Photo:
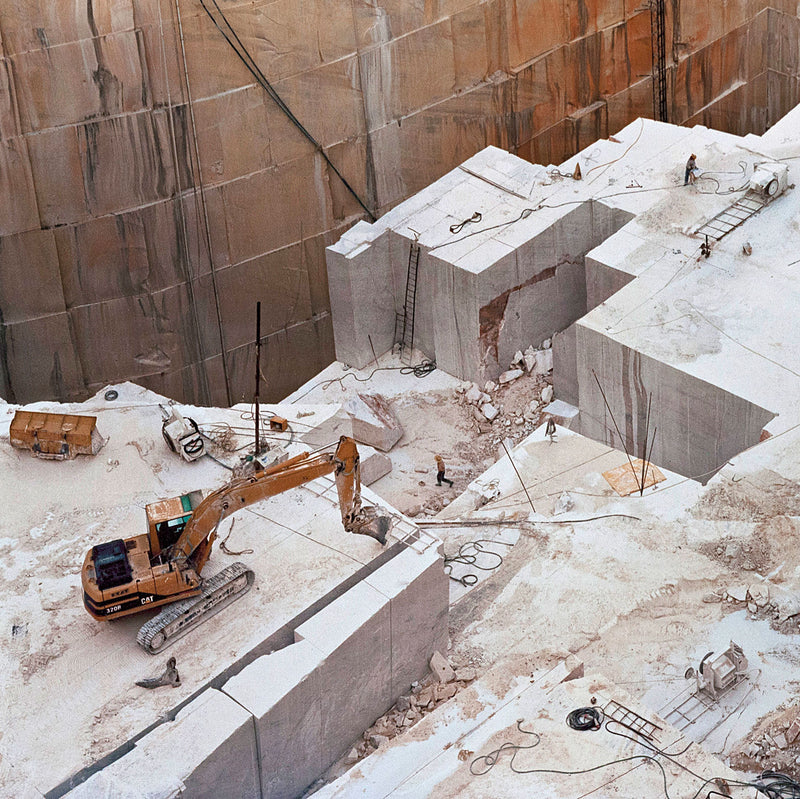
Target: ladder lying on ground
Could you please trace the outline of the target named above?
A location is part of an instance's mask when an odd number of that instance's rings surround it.
[[[751,189],[742,197],[701,226],[696,232],[718,241],[741,224],[764,208],[773,199]]]
[[[411,242],[409,253],[405,299],[402,313],[396,313],[395,330],[395,342],[400,345],[401,360],[406,361],[412,357],[414,338],[414,326],[417,277],[420,253],[420,244],[415,240]]]

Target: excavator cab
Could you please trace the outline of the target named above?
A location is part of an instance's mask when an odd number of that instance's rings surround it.
[[[151,559],[158,559],[162,552],[167,553],[179,539],[192,516],[192,512],[202,501],[203,491],[194,491],[181,496],[162,500],[147,505],[146,509]]]

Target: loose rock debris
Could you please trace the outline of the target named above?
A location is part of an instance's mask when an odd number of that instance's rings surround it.
[[[454,667],[440,652],[435,652],[430,661],[431,671],[425,678],[412,684],[410,693],[400,697],[392,708],[363,733],[361,740],[352,748],[344,760],[344,765],[349,767],[378,749],[382,745],[414,726],[419,720],[445,702],[451,699],[462,689],[474,681],[478,677],[476,669],[468,666]]]

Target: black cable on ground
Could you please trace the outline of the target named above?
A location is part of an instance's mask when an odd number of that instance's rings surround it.
[[[482,544],[498,544],[510,547],[514,544],[498,540],[486,539],[477,539],[463,544],[455,555],[451,556],[445,555],[443,560],[445,573],[450,579],[467,587],[474,585],[478,582],[478,575],[473,572],[468,572],[460,577],[456,577],[452,575],[453,564],[460,564],[467,565],[479,570],[492,571],[498,568],[503,562],[504,558],[498,553],[484,548]],[[487,555],[497,559],[497,561],[487,566],[482,566],[477,563],[478,555]],[[470,552],[471,547],[474,551]]]
[[[768,770],[763,772],[754,784],[758,790],[770,799],[800,799],[800,783],[787,775],[782,774],[778,772]]]
[[[762,773],[758,781],[743,781],[726,779],[727,785],[745,788],[752,788],[770,799],[800,799],[800,784],[788,776],[775,772],[767,771]],[[640,737],[635,738],[629,735],[612,730],[609,725],[616,720],[608,719],[605,725],[606,730],[611,734],[624,738],[645,747],[656,755],[662,756],[681,769],[702,782],[701,786],[690,799],[698,799],[705,788],[712,783],[716,783],[720,779],[717,775],[706,779],[676,759],[687,751],[694,744],[691,740],[681,752],[669,753],[659,748],[650,742]]]
[[[465,219],[461,222],[450,225],[449,230],[451,234],[456,234],[461,232],[461,231],[467,224],[480,222],[482,218],[482,214],[476,211],[470,218]]]
[[[486,755],[482,755],[474,758],[470,764],[470,771],[473,775],[478,776],[488,773],[498,761],[503,752],[513,752],[510,763],[511,770],[516,771],[513,767],[513,763],[517,753],[522,750],[532,749],[540,743],[541,737],[536,733],[522,728],[523,719],[517,719],[517,727],[519,731],[527,735],[533,736],[535,739],[530,745],[518,745],[507,742],[503,743],[499,748],[494,750]],[[480,763],[486,767],[481,770],[476,771],[476,764]]]
[[[571,728],[578,731],[599,730],[602,726],[604,719],[604,714],[601,708],[594,706],[589,707],[582,707],[572,711],[568,715],[566,719],[567,725]]]
[[[205,0],[200,0],[204,10],[215,26],[223,36],[247,69],[280,109],[315,148],[366,213],[371,221],[375,221],[376,217],[326,154],[322,146],[303,125],[293,113],[268,80],[243,43],[220,7],[216,0],[212,0],[214,7],[224,22],[228,32],[223,29],[206,4]]]
[[[342,384],[345,378],[351,377],[358,382],[367,382],[372,378],[374,374],[380,371],[398,371],[402,374],[412,374],[418,378],[423,378],[427,376],[436,369],[436,362],[432,360],[425,360],[414,366],[392,367],[377,367],[370,372],[366,377],[360,377],[354,372],[348,372],[339,377],[327,379],[313,385],[293,401],[295,403],[315,389],[320,387],[325,390],[337,382]]]
[[[531,744],[526,746],[505,742],[498,748],[487,754],[474,758],[470,764],[470,772],[477,777],[489,772],[498,761],[503,752],[513,752],[509,764],[509,768],[513,773],[522,775],[538,773],[545,774],[556,774],[570,776],[585,774],[593,772],[622,763],[638,761],[650,762],[656,765],[662,773],[664,794],[667,799],[672,799],[668,793],[667,778],[664,767],[653,757],[649,755],[635,755],[603,763],[591,768],[579,770],[533,769],[522,769],[516,768],[514,763],[516,756],[520,750],[531,749],[538,745],[541,739],[537,733],[522,728],[523,719],[517,721],[517,727],[519,731],[528,735],[535,736],[535,741]]]
[[[751,788],[768,799],[800,799],[800,783],[787,775],[772,771],[764,771],[756,781],[741,781],[717,777],[705,778],[678,761],[676,757],[682,755],[694,744],[690,741],[681,752],[668,753],[641,737],[635,738],[623,733],[614,732],[608,725],[615,719],[606,719],[605,728],[609,733],[625,738],[650,750],[654,754],[643,754],[612,760],[587,769],[575,770],[543,769],[521,769],[516,767],[514,762],[519,750],[535,748],[542,740],[538,734],[522,727],[523,719],[517,721],[517,731],[536,737],[531,745],[520,745],[505,741],[501,746],[485,755],[480,755],[470,762],[470,772],[476,776],[484,775],[495,766],[504,751],[512,753],[508,768],[514,773],[522,775],[539,773],[543,774],[576,775],[586,774],[619,764],[638,760],[652,763],[658,767],[662,775],[664,797],[671,799],[665,767],[655,757],[664,757],[702,783],[691,799],[709,799],[714,796],[727,796],[714,788],[724,785],[728,787]],[[572,711],[567,718],[567,723],[574,729],[588,730],[600,728],[593,725],[603,712],[597,707],[584,707]],[[570,723],[571,718],[577,726]]]

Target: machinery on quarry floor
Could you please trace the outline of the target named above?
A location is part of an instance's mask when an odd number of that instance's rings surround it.
[[[164,407],[160,406],[163,415],[162,428],[162,434],[165,441],[171,450],[179,455],[188,462],[196,461],[205,454],[205,443],[197,424],[193,419],[183,416],[177,408],[172,407],[169,412]]]
[[[97,417],[91,416],[29,411],[21,409],[17,410],[10,426],[9,435],[11,445],[16,448],[30,450],[33,455],[39,458],[51,460],[62,460],[73,459],[78,455],[96,455],[106,441],[100,434],[96,426]]]
[[[686,678],[695,677],[697,682],[697,691],[705,694],[715,700],[744,680],[748,673],[748,661],[740,646],[731,641],[728,649],[713,660],[709,660],[713,652],[706,654],[700,663],[697,671],[687,669]]]
[[[136,640],[153,655],[246,592],[254,582],[254,573],[245,564],[237,562],[206,581],[200,576],[210,554],[220,521],[238,510],[334,471],[343,526],[348,532],[367,535],[385,544],[392,518],[379,515],[376,509],[361,507],[359,455],[353,438],[342,436],[334,453],[302,454],[247,477],[237,478],[203,498],[199,491],[147,505],[148,532],[128,539],[118,539],[94,546],[86,555],[82,569],[83,602],[88,612],[96,619],[114,619],[170,603],[169,607],[142,626]]]

